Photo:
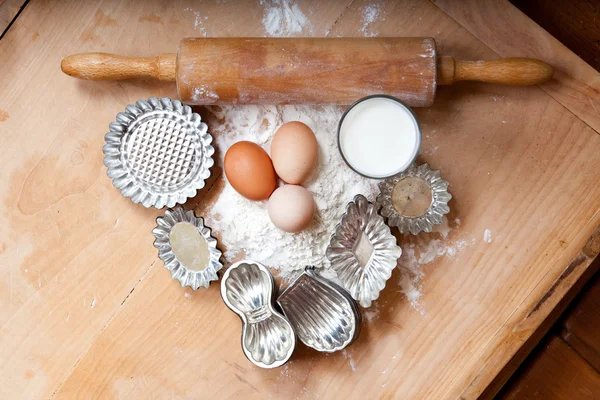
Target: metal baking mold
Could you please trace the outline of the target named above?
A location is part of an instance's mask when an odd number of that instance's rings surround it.
[[[372,204],[362,195],[357,195],[347,206],[345,212],[331,237],[330,242],[326,250],[326,255],[344,287],[361,306],[368,307],[379,297],[379,293],[385,286],[402,253],[402,251],[384,220],[376,211],[376,207]]]
[[[211,234],[211,229],[205,225],[203,217],[196,217],[193,210],[185,211],[181,206],[174,209],[170,209],[166,210],[164,216],[156,219],[157,225],[152,232],[155,238],[154,245],[158,250],[159,257],[164,263],[165,268],[171,272],[172,278],[178,280],[182,287],[190,286],[194,291],[200,287],[208,288],[211,281],[218,280],[218,272],[222,267],[220,260],[222,253],[217,247],[217,241]],[[176,225],[181,223],[190,224],[195,227],[205,241],[208,249],[208,265],[202,270],[198,270],[184,264],[174,253],[171,241],[171,232]]]
[[[379,183],[380,193],[376,199],[376,203],[382,216],[387,218],[388,225],[397,227],[401,233],[409,232],[414,235],[424,232],[431,232],[434,225],[443,223],[443,216],[451,211],[448,204],[452,197],[448,190],[449,183],[442,179],[440,171],[431,169],[426,163],[419,166],[413,163],[407,171]],[[398,209],[400,204],[406,205],[405,201],[396,200],[395,191],[399,183],[412,180],[418,184],[422,185],[427,196],[431,196],[431,202],[427,210],[416,213],[409,212],[405,209]]]
[[[221,284],[221,295],[227,307],[239,316],[242,321],[242,348],[245,355],[252,363],[263,368],[273,368],[281,366],[288,361],[295,349],[296,343],[296,336],[290,322],[274,308],[274,301],[276,294],[276,286],[272,275],[267,268],[260,263],[248,260],[244,260],[233,264],[224,274]]]
[[[211,145],[212,139],[206,124],[202,122],[199,114],[193,113],[191,107],[183,105],[180,101],[163,98],[159,99],[154,97],[147,100],[138,100],[135,105],[128,105],[125,111],[117,114],[116,121],[109,124],[110,130],[105,136],[104,155],[104,163],[107,168],[107,174],[112,180],[113,184],[126,197],[130,197],[134,203],[140,203],[146,207],[172,207],[179,203],[183,203],[189,198],[195,196],[198,190],[204,187],[205,181],[210,175],[210,169],[214,163],[213,159],[214,149]]]
[[[313,268],[308,267],[279,297],[277,302],[292,325],[299,339],[306,345],[322,352],[334,352],[343,349],[352,343],[359,335],[361,323],[361,315],[356,303],[344,289],[317,274]]]

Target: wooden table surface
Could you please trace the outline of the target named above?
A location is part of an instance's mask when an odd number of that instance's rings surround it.
[[[218,285],[193,293],[178,287],[156,257],[151,230],[160,211],[145,209],[122,197],[106,176],[101,149],[108,124],[125,105],[150,96],[176,96],[173,86],[144,82],[78,82],[60,73],[60,60],[69,53],[101,51],[141,56],[173,51],[184,36],[265,36],[263,18],[268,1],[162,2],[158,0],[141,3],[116,1],[84,2],[32,0],[0,42],[0,145],[2,165],[0,172],[0,360],[0,398],[335,398],[476,398],[506,368],[572,287],[581,278],[600,249],[600,188],[597,171],[600,167],[600,78],[596,72],[506,1],[379,1],[379,18],[363,30],[367,1],[295,1],[310,22],[297,36],[434,36],[442,53],[465,59],[487,59],[502,56],[538,56],[557,68],[555,80],[539,87],[517,88],[468,83],[440,89],[434,107],[417,110],[425,135],[422,160],[443,171],[453,195],[451,218],[463,221],[448,239],[474,241],[451,258],[442,256],[425,268],[420,311],[413,308],[397,288],[398,274],[394,274],[378,304],[379,315],[365,322],[359,340],[344,352],[328,356],[300,347],[285,369],[263,370],[251,366],[239,348],[240,322],[221,302]],[[201,214],[208,189],[193,200]],[[487,228],[494,234],[491,244],[482,239]]]

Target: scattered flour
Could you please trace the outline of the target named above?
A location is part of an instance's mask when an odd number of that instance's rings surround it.
[[[285,233],[274,227],[270,221],[266,210],[267,202],[255,202],[244,199],[227,183],[206,216],[208,225],[221,234],[221,242],[225,249],[224,256],[228,262],[243,256],[252,259],[259,260],[269,267],[279,270],[279,275],[286,280],[292,279],[303,270],[306,265],[314,265],[318,267],[329,267],[328,261],[325,257],[325,249],[346,205],[355,194],[362,194],[373,201],[377,182],[357,175],[344,163],[338,151],[335,132],[344,108],[333,106],[232,106],[227,108],[213,107],[208,109],[220,120],[213,132],[222,162],[226,148],[240,140],[249,140],[259,144],[269,151],[271,138],[276,130],[282,123],[293,120],[301,120],[313,129],[319,143],[319,157],[316,169],[305,185],[314,196],[317,207],[315,219],[309,228],[298,234]],[[330,269],[323,272],[325,277],[332,278],[336,275]]]
[[[312,30],[309,20],[299,7],[293,0],[262,0],[259,2],[265,6],[264,15],[262,21],[267,36],[274,37],[283,37],[302,32],[306,27],[311,34]]]
[[[364,7],[362,11],[362,16],[361,20],[363,25],[360,31],[365,36],[369,37],[378,36],[379,33],[374,31],[370,29],[370,25],[376,21],[380,14],[380,6],[376,4],[371,4]]]
[[[490,243],[491,243],[493,239],[492,238],[492,233],[490,229],[486,229],[484,232],[483,239],[485,242]]]
[[[370,323],[378,318],[380,311],[376,302],[370,308],[364,309],[363,310],[362,314],[365,319]]]
[[[192,8],[188,7],[183,10],[185,11],[192,12],[193,12],[194,16],[195,16],[194,25],[194,29],[195,29],[199,30],[202,34],[203,37],[207,37],[206,29],[203,25],[202,27],[204,21],[208,19],[208,16],[202,16],[200,11],[194,11]]]
[[[192,297],[190,293],[186,292],[184,294],[185,299],[186,298],[190,298]]]
[[[302,121],[313,129],[319,143],[319,157],[316,169],[305,185],[314,196],[317,207],[316,216],[311,226],[299,234],[289,234],[276,229],[267,217],[267,202],[249,201],[237,194],[222,175],[220,184],[223,189],[205,215],[206,221],[220,237],[220,242],[227,264],[243,257],[258,260],[274,270],[285,281],[290,281],[300,274],[306,265],[321,267],[321,274],[328,279],[337,280],[335,273],[329,266],[325,253],[329,240],[347,204],[355,194],[363,194],[372,201],[377,191],[377,181],[358,176],[344,163],[337,148],[336,129],[344,108],[336,106],[249,106],[207,107],[216,123],[209,123],[218,148],[221,166],[227,148],[237,141],[248,140],[259,144],[269,153],[271,138],[282,123],[293,120]],[[401,274],[399,283],[400,289],[415,309],[423,312],[420,306],[422,267],[442,256],[452,258],[461,250],[475,243],[475,239],[450,240],[449,235],[453,228],[459,227],[461,221],[457,217],[450,227],[447,218],[429,234],[423,233],[417,236],[406,235],[398,241],[404,252],[398,264]],[[365,315],[368,322],[377,317],[378,310],[372,307]]]
[[[349,365],[352,371],[356,373],[357,369],[354,359],[353,359],[351,354],[345,349],[342,353],[345,358],[348,359],[349,359]]]
[[[457,255],[458,252],[475,243],[475,237],[468,240],[459,240],[453,241],[448,239],[448,235],[452,229],[446,217],[442,224],[434,227],[433,233],[422,233],[417,236],[406,234],[399,243],[402,248],[403,252],[397,267],[401,270],[400,283],[400,290],[407,298],[415,309],[425,314],[419,302],[422,295],[421,288],[421,280],[424,275],[422,266],[432,263],[438,258],[443,256],[453,258]],[[460,227],[460,219],[456,218],[454,221],[454,228]]]

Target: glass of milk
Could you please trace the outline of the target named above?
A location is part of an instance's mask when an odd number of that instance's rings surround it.
[[[416,117],[410,108],[397,98],[385,95],[372,95],[359,100],[349,107],[341,118],[338,129],[338,145],[343,159],[355,172],[366,177],[374,179],[384,179],[398,174],[408,169],[415,160],[419,152],[421,144],[421,129]]]

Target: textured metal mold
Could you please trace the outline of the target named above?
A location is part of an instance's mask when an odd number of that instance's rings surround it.
[[[311,268],[307,268],[280,296],[277,301],[292,325],[299,339],[306,345],[322,352],[333,352],[344,349],[356,339],[360,333],[361,317],[359,309],[355,302],[345,290],[334,283],[320,276]]]
[[[387,218],[388,225],[397,227],[401,233],[409,233],[416,235],[421,232],[431,232],[434,225],[443,223],[443,216],[451,211],[448,204],[452,197],[448,190],[449,183],[442,179],[440,171],[431,169],[426,163],[419,166],[412,164],[410,168],[403,173],[383,181],[379,183],[380,194],[377,196],[376,202],[382,216]],[[405,216],[394,207],[392,196],[394,189],[398,183],[407,178],[416,178],[424,180],[431,191],[432,200],[430,206],[424,214],[419,216]]]
[[[385,286],[392,273],[402,252],[384,219],[377,213],[376,207],[372,204],[362,195],[357,195],[347,206],[345,212],[331,237],[330,242],[326,250],[326,255],[344,287],[361,306],[368,307],[379,297],[379,293]]]
[[[178,208],[166,210],[164,216],[157,218],[157,225],[152,232],[155,237],[154,246],[158,249],[159,257],[164,263],[165,268],[171,272],[172,278],[178,280],[183,288],[188,286],[195,290],[201,287],[208,288],[211,281],[219,280],[217,272],[223,267],[220,261],[222,253],[217,247],[217,241],[211,234],[211,229],[205,226],[203,218],[195,216],[193,211],[184,211],[183,207],[176,207]],[[201,271],[191,270],[178,259],[174,253],[171,245],[170,234],[173,227],[179,223],[188,223],[193,225],[198,231],[207,243],[209,251],[209,262],[206,268]]]
[[[125,111],[117,114],[116,120],[110,124],[110,131],[105,136],[104,155],[104,164],[108,168],[107,174],[112,180],[113,184],[126,197],[130,197],[134,203],[140,203],[146,207],[172,207],[179,203],[183,203],[189,198],[195,196],[198,190],[204,187],[205,181],[210,175],[210,169],[214,163],[213,159],[214,149],[211,145],[212,137],[207,131],[207,125],[201,121],[200,115],[192,112],[191,108],[169,98],[138,100],[135,105],[128,105]]]
[[[224,274],[221,284],[221,295],[226,305],[242,319],[242,349],[247,358],[256,365],[263,368],[274,368],[282,365],[289,360],[296,346],[296,336],[290,322],[274,308],[274,301],[276,289],[274,280],[268,269],[261,264],[250,260],[245,260],[233,264]]]

